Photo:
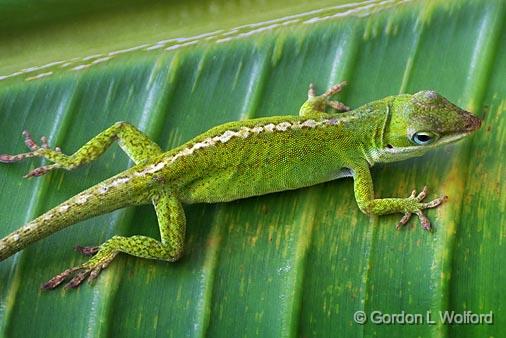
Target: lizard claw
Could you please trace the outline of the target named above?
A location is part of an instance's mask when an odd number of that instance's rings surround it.
[[[449,198],[446,196],[442,196],[431,201],[426,203],[421,203],[426,196],[428,191],[425,185],[421,192],[417,195],[414,189],[411,194],[408,198],[413,200],[420,204],[418,209],[412,212],[406,212],[396,226],[398,230],[408,222],[414,212],[418,217],[420,221],[422,228],[427,231],[431,231],[432,229],[430,221],[423,212],[422,210],[436,207],[444,202]]]

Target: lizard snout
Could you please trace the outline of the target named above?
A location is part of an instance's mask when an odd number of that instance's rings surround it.
[[[466,112],[466,121],[464,127],[465,131],[473,131],[478,130],[481,126],[482,120],[479,118],[475,116],[470,113]]]

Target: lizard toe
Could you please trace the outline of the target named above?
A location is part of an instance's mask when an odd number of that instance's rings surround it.
[[[52,165],[45,165],[34,169],[22,177],[26,178],[42,176],[43,175],[54,169],[59,168],[59,165],[55,164],[50,164]]]
[[[406,225],[410,218],[411,218],[412,214],[411,212],[406,212],[398,223],[397,222],[396,229],[399,230],[402,226]]]
[[[83,269],[75,275],[64,287],[66,289],[72,288],[76,288],[88,277],[91,272],[91,269]]]
[[[99,250],[99,246],[83,246],[77,245],[75,248],[76,251],[86,256],[92,256],[96,254]]]
[[[23,135],[25,145],[33,152],[40,148],[39,147],[32,137],[28,130],[24,130],[22,133],[22,137]],[[42,143],[46,143],[43,141],[47,141],[47,138],[43,138]]]
[[[430,221],[423,213],[421,210],[417,210],[416,213],[420,221],[421,225],[423,229],[430,232],[432,229]]]
[[[79,267],[74,267],[76,268],[72,268],[68,269],[52,278],[41,286],[42,289],[49,290],[56,288],[58,286],[63,282],[71,275],[80,269]]]
[[[423,209],[432,208],[434,208],[440,205],[444,202],[448,200],[448,196],[444,195],[431,201],[427,203],[423,203]]]

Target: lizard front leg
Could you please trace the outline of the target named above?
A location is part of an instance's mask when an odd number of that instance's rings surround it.
[[[359,164],[351,168],[353,174],[355,198],[360,209],[365,213],[379,215],[397,213],[405,213],[397,225],[397,229],[408,222],[414,212],[419,218],[423,229],[430,231],[431,227],[429,219],[423,214],[423,210],[429,208],[433,208],[438,206],[447,199],[447,196],[443,196],[429,202],[423,203],[422,200],[426,197],[427,191],[425,186],[420,194],[416,195],[416,191],[413,191],[409,197],[405,198],[389,198],[375,199],[374,197],[372,180],[368,166],[365,164]]]
[[[158,219],[161,238],[161,242],[147,236],[133,236],[129,237],[115,236],[98,247],[77,247],[78,251],[86,255],[94,255],[90,260],[79,266],[69,269],[54,277],[41,287],[45,289],[53,289],[66,280],[71,279],[66,285],[65,288],[73,288],[78,287],[86,278],[90,281],[94,280],[105,267],[107,267],[118,253],[123,252],[137,257],[169,261],[175,261],[182,255],[184,242],[186,223],[184,211],[182,205],[179,201],[176,196],[167,191],[163,191],[153,197],[153,202]]]
[[[59,148],[51,149],[50,150],[46,136],[41,138],[41,146],[37,145],[27,130],[23,132],[25,143],[31,151],[29,152],[16,155],[0,155],[0,162],[7,163],[17,162],[26,158],[37,157],[42,157],[54,162],[53,164],[41,166],[28,173],[25,177],[40,176],[54,169],[60,168],[70,170],[94,160],[100,156],[117,138],[121,147],[133,161],[137,163],[151,157],[161,154],[161,150],[157,144],[152,141],[145,135],[135,127],[127,122],[117,122],[112,126],[99,134],[89,141],[73,154],[69,155],[63,154]]]

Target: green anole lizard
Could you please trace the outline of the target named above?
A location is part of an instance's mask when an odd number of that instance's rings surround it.
[[[347,176],[353,176],[355,197],[358,206],[364,213],[378,215],[396,213],[404,214],[397,227],[406,224],[413,213],[418,216],[424,229],[431,230],[430,222],[422,210],[440,205],[447,197],[443,196],[429,202],[422,202],[427,192],[426,187],[417,195],[415,191],[407,198],[374,198],[370,167],[376,163],[397,161],[421,155],[432,149],[458,140],[480,128],[481,120],[456,106],[434,91],[421,91],[414,94],[400,94],[372,102],[350,111],[345,105],[329,98],[342,89],[343,82],[329,89],[318,97],[310,84],[308,99],[302,106],[298,116],[278,116],[225,123],[209,130],[178,147],[165,152],[135,127],[125,122],[118,122],[92,139],[72,155],[67,156],[58,148],[50,149],[44,136],[40,147],[35,143],[28,132],[23,132],[29,152],[17,155],[0,155],[0,162],[9,163],[32,157],[44,157],[54,163],[34,169],[26,177],[39,176],[58,168],[70,170],[97,159],[115,139],[134,162],[134,166],[80,193],[52,209],[0,240],[0,260],[4,260],[28,245],[74,223],[124,207],[152,203],[158,218],[161,241],[145,236],[113,237],[98,247],[77,247],[80,252],[93,257],[85,263],[60,273],[42,286],[46,289],[53,289],[66,280],[70,280],[65,287],[76,287],[86,279],[92,280],[121,252],[144,258],[174,261],[182,255],[185,233],[185,218],[183,204],[224,202],[259,195],[309,186]],[[346,112],[325,113],[326,106]]]

